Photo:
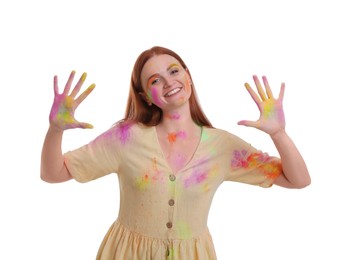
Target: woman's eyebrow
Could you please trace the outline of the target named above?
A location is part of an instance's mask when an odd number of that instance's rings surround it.
[[[147,85],[149,85],[150,81],[159,75],[160,74],[156,73],[152,75],[148,78]]]
[[[179,64],[175,63],[170,64],[167,68],[167,72],[168,71],[173,67],[179,67]],[[147,83],[148,85],[151,80],[152,79],[160,74],[158,73],[154,73],[156,74],[152,74],[149,78],[148,76],[148,79]]]
[[[171,64],[170,64],[167,69],[168,72],[172,67],[179,67],[179,65],[175,63]]]

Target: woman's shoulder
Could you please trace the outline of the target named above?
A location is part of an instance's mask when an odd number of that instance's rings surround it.
[[[226,130],[218,128],[212,127],[203,127],[203,133],[208,136],[211,137],[228,137],[233,135],[233,134]]]
[[[146,131],[152,128],[151,126],[147,126],[141,123],[128,120],[120,120],[113,124],[111,128],[109,129],[112,131],[131,131],[129,130],[138,131]]]
[[[139,138],[146,137],[147,134],[151,134],[153,133],[153,129],[152,127],[143,125],[143,124],[131,121],[122,120],[117,122],[108,130],[110,131],[112,136],[118,139],[123,143],[125,143],[130,140]]]
[[[231,141],[231,142],[243,140],[240,137],[233,133],[229,131],[219,128],[204,127],[203,134],[203,136],[202,136],[204,140],[214,140],[219,142],[224,141],[228,142]]]

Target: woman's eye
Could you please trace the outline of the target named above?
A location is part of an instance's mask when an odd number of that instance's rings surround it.
[[[160,82],[160,80],[161,79],[158,78],[154,79],[152,82],[151,80],[151,85],[154,85]]]
[[[174,69],[170,71],[172,72],[171,73],[172,75],[178,73],[179,70],[178,69]]]

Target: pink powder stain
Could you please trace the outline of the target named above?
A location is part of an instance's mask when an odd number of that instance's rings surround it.
[[[233,158],[231,162],[231,167],[235,169],[242,168],[252,168],[256,167],[264,173],[267,177],[274,178],[280,175],[282,171],[282,166],[280,161],[274,159],[267,154],[259,151],[255,153],[250,154],[245,150],[240,151],[236,150],[233,153]]]
[[[186,157],[184,155],[180,154],[175,154],[174,157],[174,162],[177,168],[182,168],[184,165],[186,161]]]
[[[179,120],[180,118],[180,114],[177,112],[175,112],[169,115],[168,116],[169,119],[175,120]]]
[[[112,136],[112,131],[109,130],[107,131],[101,135],[102,138],[107,139],[111,138]]]
[[[176,137],[183,139],[185,139],[187,136],[185,131],[179,131],[176,133]]]
[[[60,97],[56,97],[55,99],[56,99],[54,104],[53,105],[51,110],[50,117],[52,119],[56,118],[59,110],[60,109],[59,104],[60,106]]]
[[[151,97],[153,102],[158,105],[158,104],[162,104],[162,101],[160,99],[156,88],[152,88],[151,91]]]
[[[129,141],[130,137],[130,129],[132,124],[128,122],[123,122],[119,124],[115,130],[115,136],[120,140],[122,144],[126,144]]]

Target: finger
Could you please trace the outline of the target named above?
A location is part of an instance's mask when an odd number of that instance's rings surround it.
[[[240,121],[236,124],[245,126],[249,127],[253,127],[258,128],[259,124],[257,121],[242,120]]]
[[[54,77],[54,94],[56,97],[59,93],[58,84],[58,79],[56,75]]]
[[[72,71],[69,77],[64,90],[63,94],[68,95],[70,89],[75,75],[75,71]]]
[[[281,85],[279,96],[279,98],[278,99],[282,101],[284,97],[285,88],[285,84],[284,81]]]
[[[76,100],[77,105],[78,105],[92,92],[95,87],[95,84],[91,84]]]
[[[259,104],[261,101],[259,97],[252,89],[248,83],[246,83],[244,84],[247,90],[257,105],[258,107],[259,105]]]
[[[77,95],[81,88],[87,76],[87,73],[83,73],[81,77],[76,85],[73,90],[70,96],[72,96],[74,99],[76,95]]]
[[[268,98],[273,98],[273,94],[270,87],[267,79],[266,76],[264,76],[262,77],[263,81],[266,91]]]
[[[266,95],[263,89],[257,76],[255,75],[254,74],[253,78],[259,94],[261,98],[263,101],[267,99]]]

